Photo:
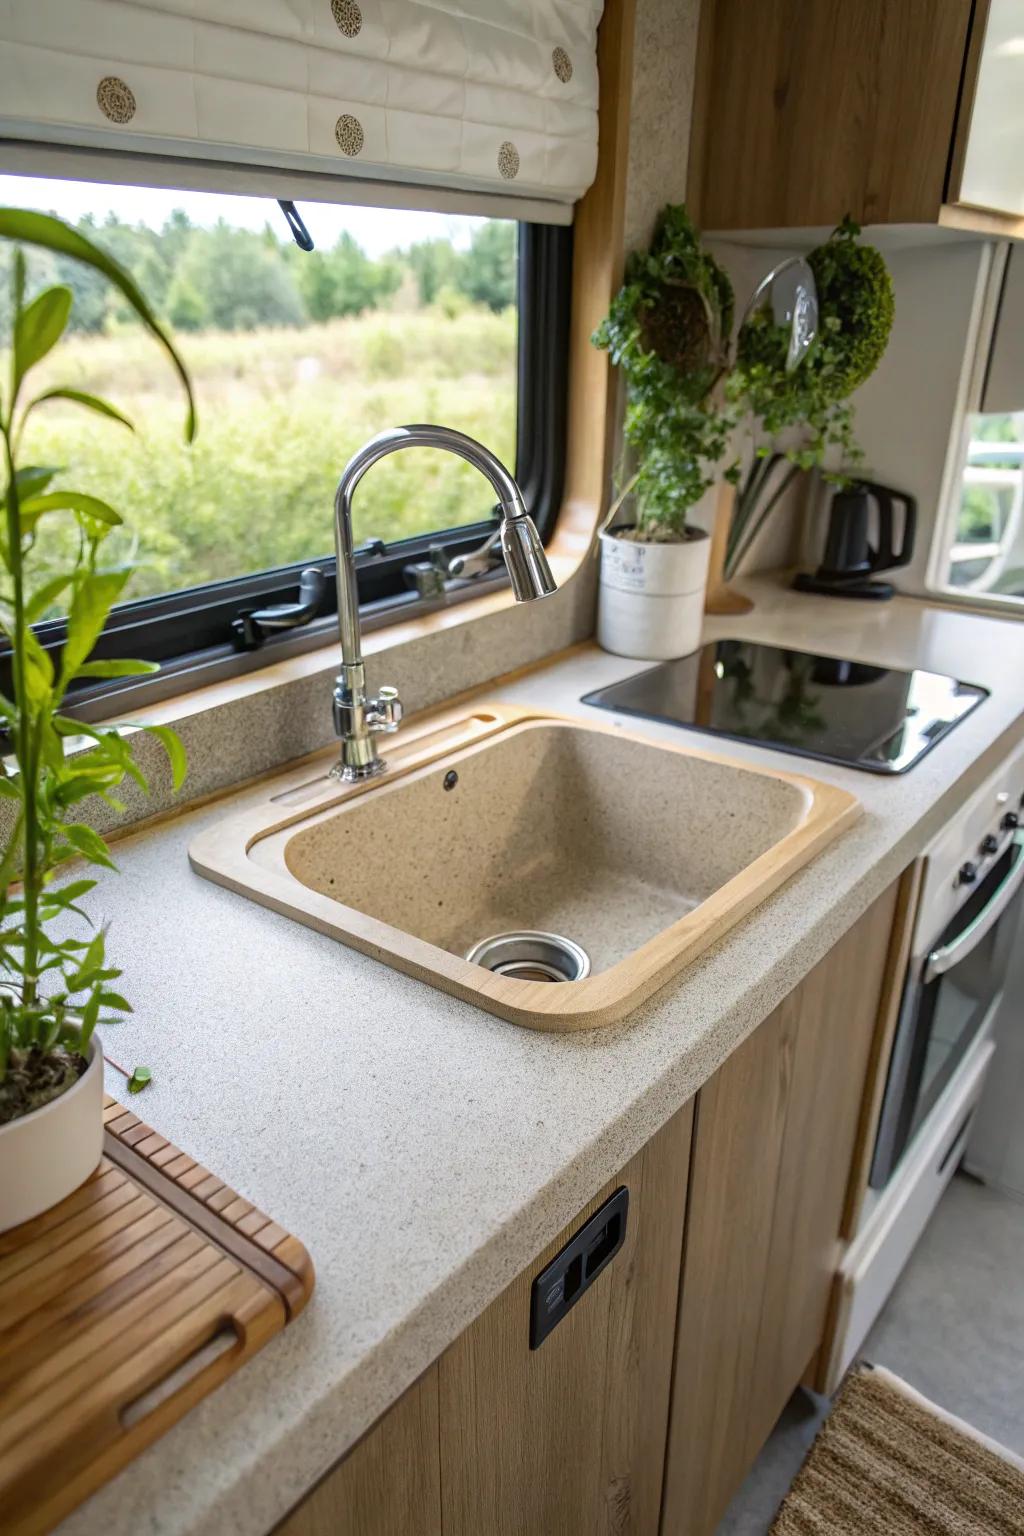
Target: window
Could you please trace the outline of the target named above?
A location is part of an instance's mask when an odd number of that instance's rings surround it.
[[[99,278],[44,254],[29,253],[30,282],[67,281],[75,296],[69,337],[45,364],[53,379],[112,398],[137,424],[134,436],[63,404],[36,415],[25,441],[33,462],[65,465],[77,488],[105,497],[124,514],[127,528],[110,539],[139,569],[95,653],[142,655],[175,670],[222,664],[237,653],[231,622],[247,609],[296,599],[299,571],[315,563],[329,580],[317,623],[302,639],[313,644],[333,615],[333,498],[339,472],[353,451],[385,426],[432,419],[480,438],[514,469],[542,532],[551,526],[561,488],[570,233],[562,229],[463,216],[309,203],[299,208],[316,248],[300,250],[274,200],[0,176],[0,201],[53,211],[83,229],[131,271],[175,334],[196,388],[200,432],[191,450],[183,445],[181,392],[164,359]],[[414,449],[381,462],[361,485],[353,507],[356,539],[380,541],[360,559],[360,596],[367,603],[414,601],[404,569],[435,543],[470,549],[493,527],[489,486],[467,465],[448,454]],[[60,646],[63,620],[55,608],[39,630],[45,644]],[[267,641],[258,660],[272,660],[299,637],[293,632]],[[49,539],[73,536],[54,524]]]
[[[1024,321],[1024,260],[1005,246],[993,247],[985,302],[981,308],[975,353],[967,358],[967,410],[959,422],[951,489],[935,551],[935,578],[940,588],[964,600],[1024,603],[1024,350],[1019,343]]]
[[[1014,413],[974,414],[970,416],[966,460],[959,489],[959,501],[954,538],[949,552],[948,583],[966,593],[1024,599],[1024,409]]]

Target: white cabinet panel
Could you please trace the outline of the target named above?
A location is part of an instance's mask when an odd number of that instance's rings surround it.
[[[1024,0],[991,0],[973,107],[958,202],[990,210],[1024,216]]]

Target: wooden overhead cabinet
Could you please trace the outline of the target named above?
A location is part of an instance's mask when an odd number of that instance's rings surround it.
[[[703,227],[710,232],[832,226],[848,214],[862,224],[942,224],[1013,236],[1024,233],[1024,0],[878,0],[702,0],[688,201]]]

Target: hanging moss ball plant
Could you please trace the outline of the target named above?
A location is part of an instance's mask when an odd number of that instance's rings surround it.
[[[825,243],[810,253],[808,259],[817,284],[820,312],[824,318],[826,350],[832,351],[833,387],[839,398],[846,398],[873,374],[888,345],[895,314],[893,281],[881,253],[872,246],[859,243],[860,228],[847,218]]]
[[[769,306],[762,307],[743,324],[738,338],[736,367],[730,385],[731,398],[759,419],[769,437],[793,427],[805,428],[805,441],[786,455],[803,468],[819,464],[826,447],[835,443],[850,459],[859,456],[852,435],[852,419],[846,400],[874,372],[886,349],[893,324],[895,306],[892,279],[880,251],[859,242],[860,227],[847,217],[807,258],[817,285],[820,330],[809,354],[793,371],[787,371],[788,330],[775,324]]]
[[[728,383],[728,397],[739,410],[749,415],[760,438],[752,462],[739,491],[728,540],[724,574],[731,576],[798,471],[824,466],[830,450],[841,466],[825,475],[837,484],[846,483],[843,471],[853,468],[863,456],[854,436],[850,395],[871,376],[884,354],[891,333],[895,309],[892,279],[880,251],[859,241],[860,227],[847,217],[807,258],[815,279],[819,312],[818,333],[809,352],[795,367],[787,369],[789,330],[776,324],[769,305],[759,307],[740,328],[735,367]]]

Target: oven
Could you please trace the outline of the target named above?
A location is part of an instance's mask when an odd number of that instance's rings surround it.
[[[870,1182],[875,1189],[885,1187],[907,1147],[925,1121],[983,1027],[990,1022],[1002,994],[1020,920],[1020,909],[1024,893],[1024,835],[1015,828],[947,925],[913,956],[904,990],[877,1135]]]
[[[916,878],[904,887],[915,892],[909,939],[899,941],[899,952],[907,956],[867,1192],[859,1206],[855,1228],[839,1264],[836,1322],[824,1377],[832,1391],[859,1352],[968,1147],[994,1056],[999,1069],[994,1027],[1004,988],[1021,966],[1024,909],[1024,742],[961,805],[926,851]]]
[[[879,1122],[870,1178],[872,1188],[883,1189],[982,1031],[990,1027],[1003,990],[1016,941],[1024,898],[1024,833],[1018,827],[1021,809],[1018,795],[1006,793],[979,840],[976,826],[969,828],[967,848],[954,827],[928,860]]]

